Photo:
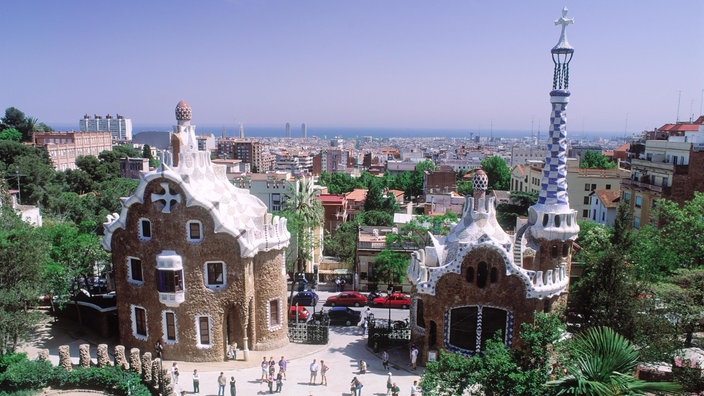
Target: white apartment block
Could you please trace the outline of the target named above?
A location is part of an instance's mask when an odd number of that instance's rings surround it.
[[[109,114],[104,117],[95,115],[91,118],[87,113],[79,122],[79,130],[82,132],[111,132],[113,140],[118,141],[132,141],[132,124],[131,119],[128,119],[118,114],[114,118]]]

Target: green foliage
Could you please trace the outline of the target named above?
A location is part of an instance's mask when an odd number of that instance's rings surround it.
[[[587,150],[581,159],[580,168],[605,169],[612,169],[616,168],[616,164],[607,157],[600,153],[595,151]]]
[[[87,368],[78,367],[69,372],[60,367],[53,367],[50,362],[36,360],[32,361],[28,360],[24,354],[0,355],[0,368],[4,364],[5,370],[0,370],[0,395],[7,394],[17,395],[19,391],[40,390],[48,386],[59,389],[89,389],[101,391],[116,395],[125,396],[129,395],[140,396],[151,396],[149,388],[143,384],[138,374],[113,366],[102,368],[93,367]]]
[[[388,249],[384,249],[376,255],[374,261],[375,277],[379,280],[384,280],[391,284],[401,284],[405,278],[410,259],[408,254],[400,253]]]
[[[1,131],[0,132],[0,140],[7,140],[14,141],[18,142],[22,140],[22,134],[15,128],[10,127]]]
[[[51,131],[52,128],[43,123],[39,123],[36,118],[25,116],[24,112],[14,107],[8,107],[5,112],[5,116],[1,119],[0,130],[4,130],[13,128],[20,133],[23,141],[32,141],[32,132],[39,131]]]
[[[470,181],[466,181],[462,180],[457,182],[457,193],[464,196],[472,196],[473,194],[473,183]]]
[[[514,230],[516,223],[516,219],[520,216],[524,217],[528,215],[528,208],[537,202],[537,192],[529,193],[528,192],[512,191],[510,197],[509,203],[504,203],[498,204],[496,209],[497,213],[497,220],[504,230]]]
[[[677,203],[667,200],[658,200],[658,208],[657,213],[662,224],[661,232],[663,248],[673,253],[677,257],[682,268],[692,268],[704,266],[704,192],[695,192],[693,199],[686,202],[680,207]]]
[[[290,186],[289,190],[285,195],[284,210],[290,213],[289,218],[294,218],[296,227],[293,230],[292,237],[296,239],[297,247],[297,259],[296,270],[300,272],[304,271],[306,261],[310,259],[312,249],[315,247],[316,241],[313,240],[312,233],[314,228],[322,224],[324,212],[321,201],[317,197],[316,192],[313,188],[313,179],[302,178]],[[289,232],[293,229],[289,228]]]
[[[388,246],[414,247],[420,249],[424,247],[430,243],[429,232],[435,235],[447,235],[451,228],[452,224],[457,223],[458,217],[454,212],[449,211],[444,214],[435,216],[421,215],[401,226],[398,233],[387,234],[386,238],[386,242]]]
[[[487,341],[483,356],[476,355],[470,358],[441,351],[437,362],[428,362],[424,371],[421,383],[424,393],[436,395],[463,395],[472,388],[481,385],[481,390],[487,395],[507,395],[540,396],[548,394],[546,387],[550,365],[550,348],[563,331],[560,321],[556,316],[537,313],[534,317],[534,323],[522,323],[520,336],[522,343],[522,347],[512,350],[505,347],[500,332],[495,334],[493,339]]]
[[[596,396],[627,395],[643,395],[647,392],[674,392],[681,389],[677,384],[665,382],[653,383],[637,379],[634,375],[639,359],[638,351],[630,341],[610,328],[606,327],[594,327],[575,337],[571,342],[570,351],[564,362],[567,375],[548,384],[557,391],[557,395],[592,395]]]
[[[326,255],[338,257],[343,261],[349,263],[353,263],[356,255],[356,243],[359,224],[355,221],[341,223],[333,236],[328,235],[325,240],[324,247],[324,254]]]
[[[368,188],[364,204],[364,211],[373,211],[381,209],[384,198],[382,194],[381,182],[373,181],[375,182],[371,182]]]
[[[371,211],[365,211],[361,213],[361,219],[360,221],[362,225],[373,226],[394,226],[393,215],[392,215],[385,211],[379,210],[375,210]]]
[[[328,193],[338,195],[350,192],[355,188],[356,184],[354,179],[349,174],[335,172],[335,173],[322,172],[318,180],[319,184],[328,188]]]
[[[37,297],[42,293],[42,269],[44,264],[48,259],[47,255],[48,245],[40,230],[33,227],[22,221],[14,211],[7,206],[1,206],[0,211],[0,354],[14,351],[20,342],[29,338],[39,321],[39,314],[31,310],[37,302]]]
[[[509,190],[510,182],[510,169],[503,158],[496,156],[486,157],[481,161],[481,168],[486,172],[489,182],[489,190]]]

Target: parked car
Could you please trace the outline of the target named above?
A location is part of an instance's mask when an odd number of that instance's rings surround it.
[[[381,291],[377,290],[370,292],[367,296],[367,304],[371,306],[373,304],[373,300],[376,298],[381,297],[385,296],[384,295]]]
[[[315,292],[308,290],[298,292],[293,298],[292,301],[292,306],[299,305],[310,306],[314,306],[318,303],[319,299],[318,295]]]
[[[350,326],[355,325],[361,321],[361,312],[352,309],[347,307],[333,307],[324,313],[329,319],[329,325],[341,325]]]
[[[299,306],[291,306],[289,309],[289,321],[293,322],[297,321],[295,320],[306,322],[310,315],[310,312],[303,306],[297,305]]]
[[[348,292],[342,292],[337,295],[328,297],[324,305],[329,306],[353,306],[357,307],[367,305],[367,298],[363,295],[358,292],[354,291],[350,291]]]
[[[373,301],[373,305],[379,307],[384,307],[399,308],[406,309],[410,307],[410,297],[402,293],[393,293],[387,296],[375,298]]]

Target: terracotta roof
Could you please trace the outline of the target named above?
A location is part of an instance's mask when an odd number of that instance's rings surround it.
[[[621,151],[629,151],[630,149],[630,143],[626,143],[622,145],[613,150],[614,152]]]
[[[346,194],[345,196],[348,200],[357,201],[363,201],[366,199],[367,189],[356,189]]]
[[[598,189],[594,191],[603,206],[608,209],[615,208],[617,207],[620,201],[621,194],[621,190],[614,190]]]
[[[344,196],[340,195],[326,194],[319,194],[318,198],[323,204],[328,203],[342,203],[344,200]]]

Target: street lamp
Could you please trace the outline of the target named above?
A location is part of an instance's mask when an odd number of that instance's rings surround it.
[[[20,180],[20,176],[24,176],[24,174],[21,174],[20,171],[19,167],[17,164],[15,170],[15,175],[17,178],[18,199],[18,204],[21,203],[21,197]]]
[[[391,310],[390,297],[393,291],[393,287],[390,283],[388,290],[387,298],[388,312],[388,318],[389,333],[391,330]]]

